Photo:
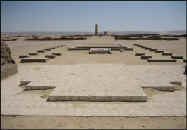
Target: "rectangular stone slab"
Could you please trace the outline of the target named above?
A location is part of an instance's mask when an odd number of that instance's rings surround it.
[[[82,48],[78,47],[80,48],[74,47],[68,47],[69,52],[70,51],[75,50],[90,50],[87,48]]]
[[[50,51],[52,50],[49,48],[43,50]]]
[[[36,82],[32,82],[24,86],[24,90],[43,90],[52,89],[56,87],[51,85],[48,83]]]
[[[29,53],[29,55],[39,55],[36,53]]]
[[[167,52],[163,52],[162,55],[165,56],[172,56],[172,53]]]
[[[116,83],[111,83],[111,85],[107,86],[98,86],[94,84],[91,80],[92,79],[86,79],[90,82],[87,86],[74,80],[71,81],[74,83],[73,87],[70,81],[70,83],[66,83],[67,86],[57,86],[54,90],[49,96],[47,100],[48,101],[52,102],[59,101],[85,101],[104,102],[146,102],[147,100],[147,95],[146,95],[141,87],[137,86],[131,82],[132,83],[128,83],[128,85],[122,84],[123,85],[118,85],[117,80]],[[80,74],[79,79],[81,76]],[[107,81],[102,81],[105,82]]]
[[[133,51],[133,48],[127,48],[129,47],[125,48],[124,49],[124,50],[129,51]]]
[[[89,53],[89,54],[102,53],[106,53],[111,54],[111,48],[90,48]]]
[[[63,55],[59,52],[53,52],[52,55],[59,56]]]
[[[25,55],[21,55],[23,56],[19,56],[19,58],[26,58],[30,56]]]
[[[156,50],[155,53],[164,53],[164,51],[162,50]]]
[[[71,47],[68,47],[68,50],[89,50],[91,48],[111,48],[113,50],[118,50],[122,48],[120,45],[116,44],[91,44],[91,43],[88,45],[79,45]]]
[[[171,56],[172,59],[183,59],[183,56]]]
[[[162,91],[168,91],[172,92],[176,90],[176,86],[172,85],[164,85],[160,86],[156,85],[151,85],[153,86],[142,86],[142,88],[151,88],[156,89]]]
[[[57,56],[54,55],[45,55],[46,58],[53,59]]]
[[[149,50],[152,51],[157,51],[157,49],[150,48]]]
[[[20,63],[21,61],[21,63],[30,62],[46,62],[47,60],[47,58],[23,58],[25,59],[21,59]]]
[[[152,58],[152,56],[141,56],[141,59],[148,59]]]
[[[172,59],[149,59],[146,61],[151,62],[176,62],[176,60]]]
[[[145,53],[135,53],[135,56],[141,56],[145,55]]]
[[[44,53],[46,51],[42,50],[39,50],[36,52],[40,53]]]

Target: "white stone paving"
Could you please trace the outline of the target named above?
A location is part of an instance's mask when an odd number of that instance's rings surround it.
[[[22,92],[22,88],[18,86],[19,81],[23,80],[36,81],[48,81],[49,83],[57,86],[63,83],[69,79],[77,78],[82,74],[91,74],[88,76],[101,76],[101,78],[103,73],[103,67],[106,73],[110,73],[113,77],[114,80],[119,75],[126,77],[133,77],[134,81],[141,86],[157,84],[160,85],[166,84],[172,81],[181,81],[183,86],[186,88],[186,78],[183,74],[184,70],[184,65],[129,65],[116,64],[114,65],[110,64],[106,64],[101,65],[97,64],[90,64],[88,65],[83,65],[31,65],[33,66],[26,65],[22,65],[18,66],[19,73],[11,76],[5,80],[1,80],[1,114],[6,115],[54,115],[61,116],[59,115],[68,116],[186,116],[186,89],[180,91],[160,93],[152,96],[151,100],[147,102],[136,103],[116,102],[64,102],[58,103],[50,102],[46,102],[46,98],[41,98],[39,94],[26,94]],[[97,68],[98,72],[102,71],[102,73],[93,73]],[[105,79],[110,82],[111,79]],[[124,85],[128,85],[128,83]]]

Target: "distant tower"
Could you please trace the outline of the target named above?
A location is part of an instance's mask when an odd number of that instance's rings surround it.
[[[98,35],[98,24],[95,24],[95,35]]]

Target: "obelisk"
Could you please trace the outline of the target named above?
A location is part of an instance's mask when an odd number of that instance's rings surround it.
[[[98,24],[95,24],[95,35],[98,35]]]

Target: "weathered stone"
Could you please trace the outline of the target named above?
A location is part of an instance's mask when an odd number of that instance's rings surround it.
[[[100,53],[105,54],[103,53],[111,54],[111,48],[90,48],[89,53],[90,54]]]
[[[172,59],[183,59],[183,56],[171,56]]]
[[[44,53],[46,51],[42,50],[39,50],[36,52],[40,53]]]
[[[45,57],[50,59],[54,59],[55,57],[55,55],[46,55]]]
[[[19,58],[26,58],[30,56],[25,55],[21,55],[23,56],[19,56]]]
[[[151,56],[143,56],[145,55],[141,56],[141,59],[149,59],[153,57]]]
[[[39,55],[36,53],[29,53],[29,55]]]
[[[126,51],[133,51],[133,48],[129,48],[127,47],[123,49]]]
[[[135,53],[135,56],[141,56],[145,55],[145,53]]]
[[[58,52],[53,52],[52,55],[59,56],[63,55],[62,54]]]
[[[46,62],[47,58],[24,58],[23,60],[22,58],[20,62],[23,63],[28,62],[26,63],[33,62]]]
[[[165,56],[172,56],[172,53],[167,52],[163,52],[162,55]]]
[[[1,79],[3,79],[13,74],[17,73],[17,66],[15,62],[12,58],[11,55],[11,51],[7,44],[5,42],[1,42]]]
[[[44,50],[48,51],[52,51],[51,50],[49,47],[48,49],[44,49]]]
[[[154,52],[159,53],[164,53],[164,51],[162,50],[157,50]]]
[[[149,59],[146,61],[151,62],[176,62],[176,60],[172,59]]]
[[[46,83],[38,82],[32,82],[24,86],[24,90],[28,90],[26,91],[31,90],[44,90],[57,88],[54,86],[52,86]]]

